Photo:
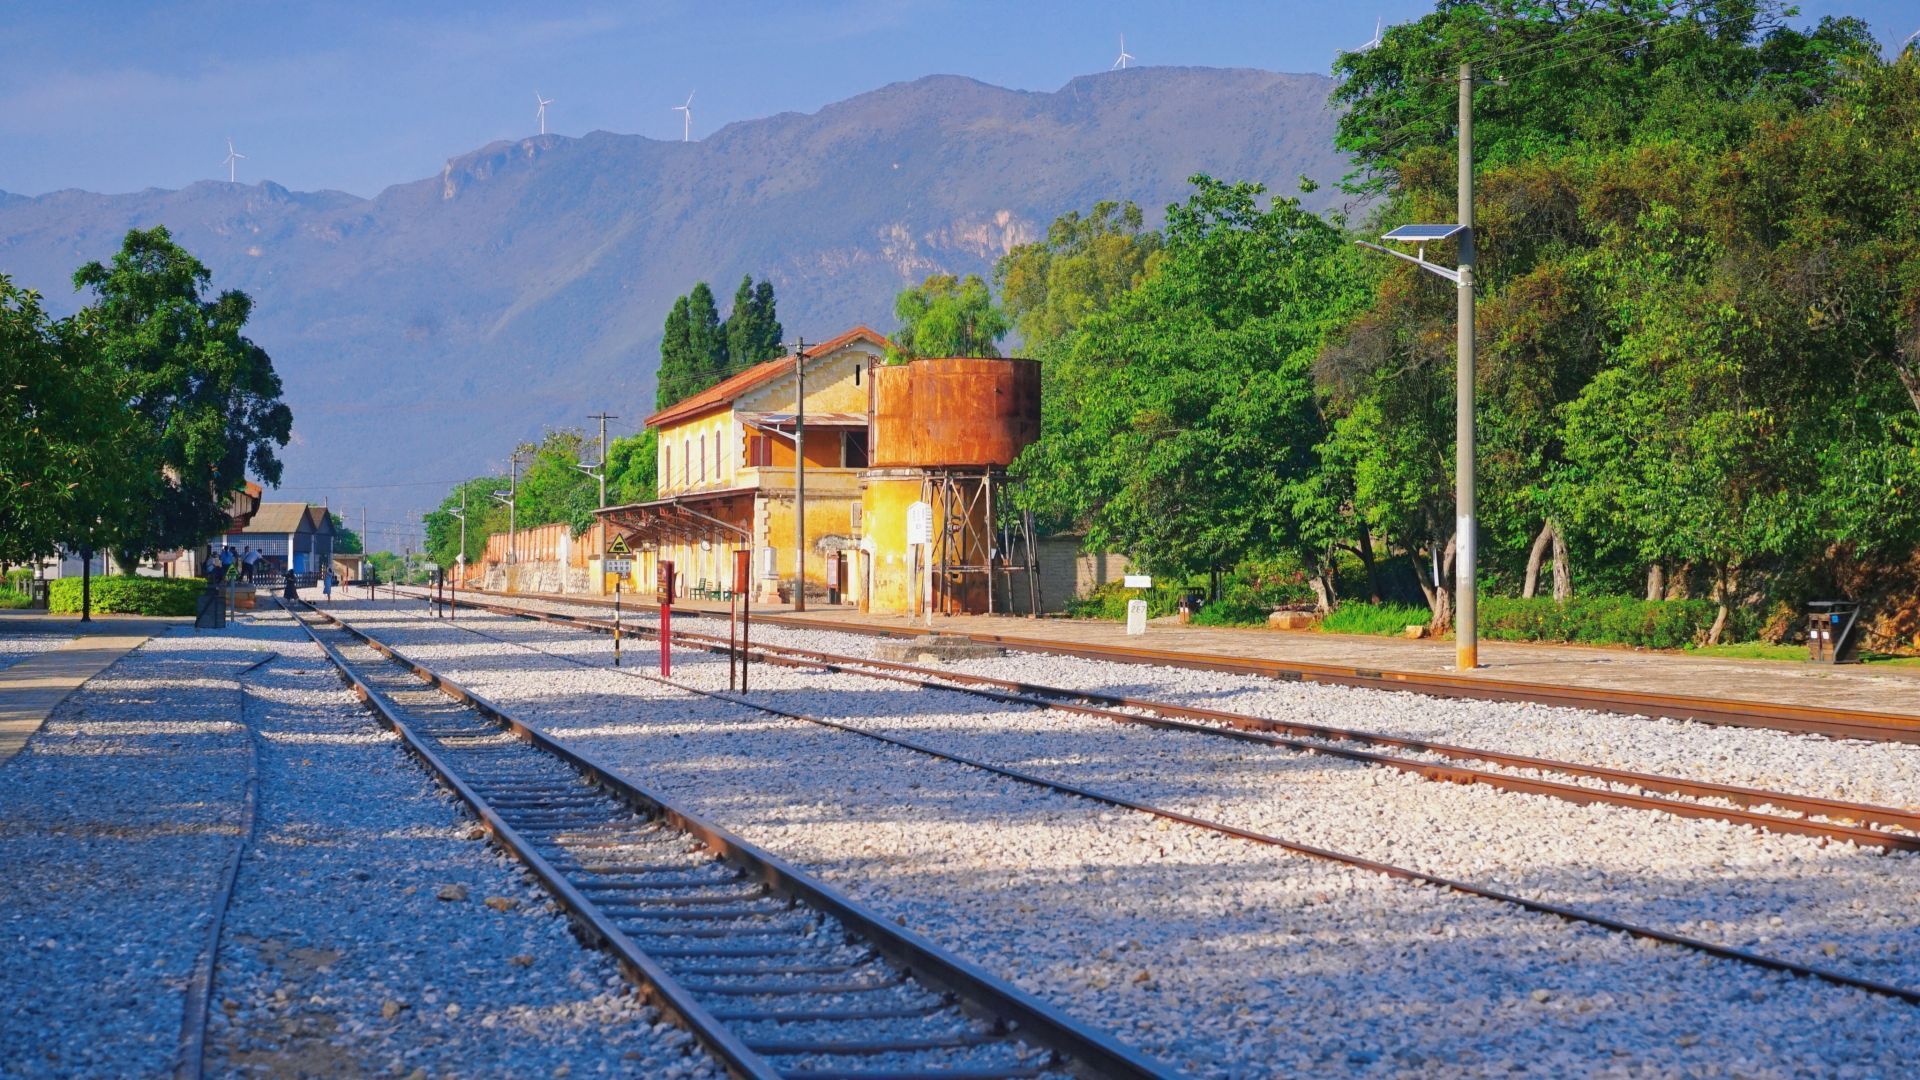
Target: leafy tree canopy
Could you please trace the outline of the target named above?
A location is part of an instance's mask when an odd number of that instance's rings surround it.
[[[1158,233],[1144,229],[1142,212],[1133,202],[1102,201],[1083,217],[1077,210],[1054,220],[1044,240],[1015,247],[995,265],[995,281],[1012,324],[1030,351],[1038,351],[1079,325],[1088,315],[1108,309],[1117,298],[1140,284],[1151,270],[1162,244]]]
[[[895,315],[901,325],[892,338],[896,349],[890,362],[919,357],[998,357],[997,344],[1012,328],[1006,313],[994,303],[985,280],[971,273],[963,279],[939,273],[928,277],[921,285],[901,292],[895,302]]]
[[[224,526],[226,499],[244,485],[248,470],[267,484],[277,484],[282,470],[275,451],[290,439],[292,414],[280,399],[281,383],[266,352],[240,333],[252,311],[252,300],[236,290],[205,297],[211,275],[205,266],[173,242],[165,227],[131,231],[110,265],[89,262],[73,275],[76,288],[93,290],[96,299],[78,325],[108,367],[125,374],[127,401],[138,422],[136,444],[126,447],[125,468],[145,484],[144,496],[118,504],[125,514],[111,515],[111,543],[125,563],[168,547],[192,546]]]

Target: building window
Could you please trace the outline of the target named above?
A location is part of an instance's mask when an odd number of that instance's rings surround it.
[[[699,472],[699,479],[703,484],[707,478],[707,436],[703,433],[699,440],[699,452],[701,464]]]
[[[847,431],[842,433],[842,466],[849,468],[868,468],[868,433],[863,430],[859,431]]]
[[[663,489],[672,485],[672,454],[670,444],[663,444],[664,462],[660,485]]]
[[[691,441],[690,437],[683,437],[683,469],[682,486],[690,486],[692,482],[692,468]]]

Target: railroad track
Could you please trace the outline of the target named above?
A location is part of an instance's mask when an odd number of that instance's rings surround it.
[[[583,936],[615,953],[624,973],[661,1012],[690,1031],[734,1076],[796,1080],[943,1078],[947,1080],[1056,1076],[1145,1078],[1175,1075],[1172,1070],[912,934],[750,843],[634,784],[359,630],[312,609],[283,604],[365,703],[478,818],[494,840],[524,864],[574,919]]]
[[[1836,738],[1920,743],[1920,716],[1855,709],[1845,709],[1506,680],[1483,676],[1393,670],[1299,661],[1281,661],[1189,653],[1140,647],[1057,642],[1013,634],[980,633],[943,629],[938,631],[1013,650],[1098,660],[1258,676],[1279,680],[1387,690],[1458,699],[1532,703],[1636,716],[1661,717],[1719,725],[1755,727]],[[934,632],[911,627],[886,626],[843,620],[830,622],[787,615],[755,613],[754,622],[793,629],[849,633],[881,637],[914,637]],[[590,596],[536,596],[544,601],[609,607],[611,602]],[[656,604],[627,601],[632,610],[657,610]],[[713,615],[694,609],[675,609],[679,615]],[[502,596],[496,593],[465,593],[469,595]]]
[[[1275,719],[1222,710],[1022,682],[761,642],[751,651],[764,662],[866,676],[926,688],[950,690],[990,700],[1133,724],[1235,739],[1294,751],[1319,753],[1450,783],[1483,785],[1504,791],[1545,796],[1582,805],[1601,804],[1699,819],[1722,820],[1775,833],[1811,836],[1892,851],[1920,851],[1920,811],[1638,772],[1401,737],[1322,724]],[[611,622],[497,603],[461,599],[461,607],[609,633]],[[714,652],[725,652],[729,643],[723,638],[676,629],[673,640]],[[624,624],[625,631],[657,638],[657,626]],[[1491,768],[1469,768],[1460,762],[1477,763]]]
[[[833,729],[1052,791],[1315,858],[1470,896],[1510,904],[1529,911],[1698,952],[1704,955],[1920,1004],[1920,989],[1872,980],[1656,928],[1573,907],[1256,831],[930,747],[913,741],[755,701],[731,693],[704,689],[630,668],[606,667],[494,635],[469,625],[453,624],[452,628],[579,666],[667,685],[684,692],[731,703],[763,713]],[[368,642],[377,641],[368,632],[341,622],[349,632]],[[578,622],[562,616],[560,623]],[[391,646],[376,646],[391,654]]]

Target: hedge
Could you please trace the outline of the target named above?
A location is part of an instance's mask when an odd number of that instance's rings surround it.
[[[196,614],[195,600],[205,588],[205,582],[196,578],[154,578],[134,576],[102,576],[93,578],[91,584],[92,611],[100,613],[180,616]],[[82,578],[66,577],[50,582],[49,611],[57,613],[79,613],[82,600]]]
[[[1549,598],[1521,599],[1491,596],[1480,599],[1480,633],[1488,639],[1624,645],[1657,649],[1675,649],[1705,641],[1719,607],[1710,599],[1651,601],[1621,596],[1575,597],[1562,606]],[[1751,630],[1748,619],[1736,611],[1721,635],[1724,641],[1738,640]]]

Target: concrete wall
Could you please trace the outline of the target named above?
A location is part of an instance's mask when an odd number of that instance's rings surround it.
[[[1103,584],[1121,579],[1129,571],[1126,557],[1117,554],[1082,552],[1078,537],[1056,536],[1039,539],[1038,558],[1041,586],[1042,610],[1061,611],[1068,599],[1086,596]],[[1024,597],[1019,602],[1024,607]]]

